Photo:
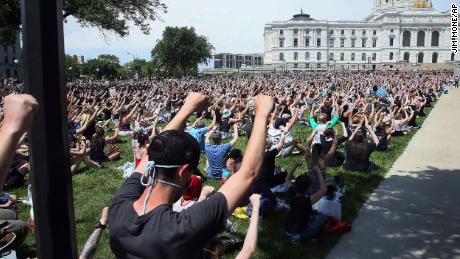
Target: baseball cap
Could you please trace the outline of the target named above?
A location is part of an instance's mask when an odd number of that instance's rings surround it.
[[[198,142],[189,134],[185,132],[176,130],[169,130],[161,133],[154,137],[152,140],[148,150],[148,156],[150,161],[154,161],[158,165],[183,165],[188,164],[195,175],[202,175],[198,168],[200,156],[200,148]]]

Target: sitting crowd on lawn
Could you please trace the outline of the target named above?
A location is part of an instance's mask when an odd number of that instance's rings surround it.
[[[346,185],[338,175],[328,178],[327,169],[331,167],[341,167],[345,170],[372,173],[375,169],[371,157],[374,152],[391,152],[392,139],[409,134],[418,129],[417,118],[426,116],[425,108],[432,106],[441,92],[447,93],[447,86],[459,82],[449,72],[424,72],[382,71],[378,72],[328,72],[272,74],[260,75],[206,76],[195,78],[135,81],[78,81],[67,84],[67,94],[71,173],[78,173],[83,164],[95,170],[105,167],[110,161],[126,158],[133,163],[133,170],[103,212],[103,216],[81,253],[81,258],[92,258],[104,228],[108,225],[112,252],[118,258],[219,258],[230,250],[229,243],[235,245],[231,237],[219,235],[222,231],[233,232],[232,214],[251,219],[246,238],[239,247],[237,258],[250,258],[257,246],[257,228],[259,216],[263,219],[281,211],[286,211],[283,233],[288,240],[299,242],[315,240],[322,232],[347,231],[351,226],[342,220],[341,198],[346,192]],[[25,86],[6,80],[0,83],[2,99],[0,142],[0,184],[4,191],[27,185],[30,168],[27,135],[37,103],[31,95],[21,94]],[[28,229],[33,226],[33,212],[29,224],[17,220],[15,203],[22,201],[31,205],[31,197],[19,198],[3,191],[0,197],[0,226],[4,220],[16,239],[10,247],[17,247],[25,239]],[[296,162],[287,170],[277,165],[276,157],[292,157]],[[132,152],[124,153],[116,145],[131,141]],[[244,151],[236,147],[243,137],[249,139]],[[298,124],[303,138],[297,138],[293,128]],[[308,169],[304,172],[298,172],[303,163]]]

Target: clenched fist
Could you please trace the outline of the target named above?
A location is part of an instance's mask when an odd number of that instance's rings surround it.
[[[271,96],[261,95],[257,95],[255,99],[254,110],[256,115],[258,115],[269,116],[273,110],[274,106],[274,100]]]
[[[194,92],[190,92],[192,93],[189,93],[185,100],[184,105],[184,107],[193,111],[199,111],[203,109],[207,106],[209,99],[209,97],[203,94]]]
[[[33,120],[33,113],[38,109],[39,105],[36,99],[30,95],[26,94],[16,95],[18,94],[10,94],[5,98],[4,103],[4,115],[3,128],[13,133],[21,135],[26,132],[31,128]]]

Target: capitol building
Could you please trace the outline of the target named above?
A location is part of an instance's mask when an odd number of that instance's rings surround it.
[[[460,60],[460,55],[455,56],[451,53],[450,28],[450,12],[442,12],[434,9],[431,0],[374,0],[372,13],[362,21],[333,21],[317,20],[302,11],[291,19],[286,21],[277,21],[266,24],[264,30],[264,64],[274,69],[295,70],[318,70],[333,69],[356,70],[392,69],[404,66],[426,67],[437,66],[432,63],[449,63]]]

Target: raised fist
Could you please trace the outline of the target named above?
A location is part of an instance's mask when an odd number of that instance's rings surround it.
[[[258,206],[260,203],[261,195],[259,194],[252,194],[249,199],[251,203],[253,206],[257,204]]]
[[[254,109],[256,115],[263,115],[268,117],[270,115],[273,110],[274,106],[274,101],[273,97],[264,95],[258,95],[257,97],[256,95]]]
[[[184,105],[186,107],[194,111],[199,111],[203,109],[207,106],[209,99],[209,97],[200,93],[192,92],[190,93],[189,93],[185,100]]]
[[[33,120],[33,113],[38,109],[39,105],[36,99],[30,95],[26,94],[16,95],[18,94],[10,94],[5,98],[4,103],[4,115],[3,128],[11,132],[16,133],[21,135],[26,132],[31,128]]]

